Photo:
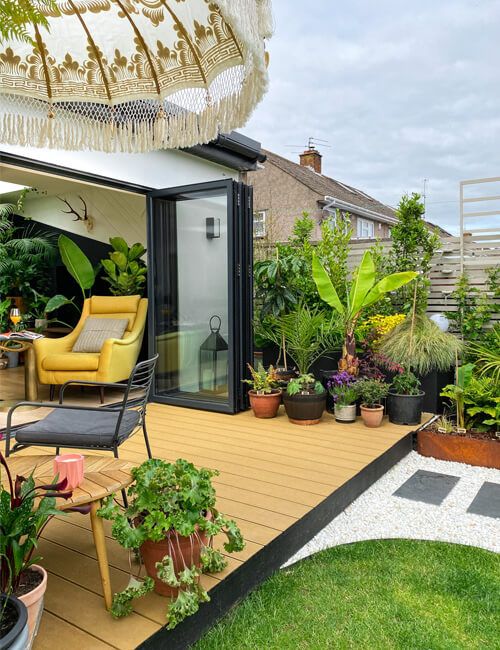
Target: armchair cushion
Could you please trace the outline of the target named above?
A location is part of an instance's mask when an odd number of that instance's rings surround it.
[[[119,412],[114,413],[109,411],[105,412],[71,409],[60,409],[56,408],[43,419],[16,431],[16,441],[21,444],[35,444],[40,443],[67,446],[81,447],[94,446],[108,446],[112,444]],[[140,416],[139,411],[129,410],[124,412],[118,438],[118,444],[129,436],[139,424]]]
[[[81,331],[73,347],[73,352],[78,353],[99,353],[105,341],[110,338],[121,339],[124,334],[128,324],[128,319],[112,318],[96,318],[88,317],[85,322]]]
[[[43,358],[42,367],[44,370],[59,371],[96,371],[98,368],[100,355],[97,353],[81,353],[67,352],[69,353],[54,354],[50,354]]]

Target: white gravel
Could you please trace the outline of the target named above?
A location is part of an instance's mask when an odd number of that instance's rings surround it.
[[[469,466],[464,464],[437,460],[424,457],[415,452],[411,452],[366,491],[343,512],[334,519],[308,543],[286,562],[286,566],[321,550],[338,545],[369,539],[405,538],[443,541],[463,544],[500,552],[500,519],[466,513],[468,507],[485,481],[500,483],[500,470]],[[394,492],[419,469],[462,477],[441,504],[437,506],[393,496]]]

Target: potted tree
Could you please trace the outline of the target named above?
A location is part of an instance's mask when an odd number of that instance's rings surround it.
[[[361,263],[354,273],[351,289],[344,302],[342,302],[336,290],[328,273],[319,260],[317,256],[313,255],[312,267],[314,280],[321,298],[339,314],[343,325],[344,337],[342,356],[339,362],[339,370],[344,370],[355,376],[359,373],[359,361],[356,351],[356,345],[355,330],[359,319],[363,311],[383,298],[387,293],[400,288],[416,278],[417,272],[406,272],[394,273],[377,280],[377,273],[371,252],[365,251]]]
[[[267,372],[261,363],[256,370],[249,364],[247,364],[253,379],[246,379],[242,381],[252,386],[249,393],[250,404],[253,410],[254,414],[257,418],[272,418],[276,416],[281,402],[281,389],[277,388],[278,383],[275,371],[271,364]]]
[[[47,485],[36,486],[33,477],[18,476],[13,480],[7,463],[0,452],[0,462],[6,474],[8,489],[0,487],[0,593],[17,596],[27,608],[30,644],[36,634],[43,609],[43,600],[47,583],[47,573],[43,567],[35,563],[42,558],[34,556],[41,533],[48,522],[54,515],[62,513],[55,508],[56,498],[69,499],[72,495],[72,491],[65,491],[67,479]],[[88,512],[90,507],[77,507],[70,509],[81,512]]]
[[[356,390],[361,399],[361,416],[365,425],[371,428],[375,428],[380,426],[382,422],[384,413],[384,408],[382,401],[388,394],[389,386],[381,380],[364,378],[356,381]]]
[[[339,371],[331,376],[327,383],[327,387],[330,394],[333,398],[334,404],[334,411],[335,419],[339,422],[344,422],[348,423],[355,422],[356,418],[356,402],[358,395],[355,384],[355,378],[349,373],[345,371]]]
[[[116,504],[111,494],[99,512],[99,516],[112,521],[112,535],[125,548],[139,553],[144,563],[148,577],[114,596],[111,612],[114,617],[123,617],[132,611],[132,600],[154,589],[158,593],[172,598],[167,613],[169,629],[173,629],[180,621],[198,610],[200,603],[208,601],[209,597],[199,580],[202,573],[223,571],[227,563],[221,552],[213,548],[213,537],[223,532],[227,538],[223,548],[229,553],[243,550],[245,543],[235,522],[223,516],[216,508],[216,495],[211,480],[218,472],[203,468],[198,469],[193,464],[181,458],[172,464],[159,459],[150,459],[131,470],[134,481],[128,489],[129,506],[124,510]]]
[[[412,371],[407,369],[395,376],[389,389],[387,402],[389,419],[392,423],[404,425],[415,425],[420,424],[422,415],[422,405],[424,393],[420,388],[421,382]]]

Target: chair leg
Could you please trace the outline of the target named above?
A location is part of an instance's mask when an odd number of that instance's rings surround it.
[[[125,487],[121,490],[123,502],[125,508],[128,508],[128,500]],[[117,460],[119,457],[118,453],[118,449],[116,446],[113,450],[114,456]]]
[[[145,419],[144,417],[142,426],[148,457],[150,459],[152,458],[152,454],[147,431]]]
[[[59,455],[60,453],[60,448],[58,447],[56,447],[56,455]]]
[[[55,392],[55,385],[53,384],[50,385],[49,393],[49,397],[50,401],[52,401],[54,400]]]
[[[100,400],[101,406],[104,402],[104,387],[100,386],[99,389]]]

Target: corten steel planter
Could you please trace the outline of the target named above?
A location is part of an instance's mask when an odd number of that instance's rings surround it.
[[[357,409],[356,404],[344,406],[340,406],[336,404],[334,406],[334,413],[336,421],[346,423],[351,423],[356,421],[356,411]]]
[[[264,394],[260,394],[253,390],[248,391],[250,403],[256,418],[272,418],[276,417],[281,401],[282,390],[278,389],[274,389],[271,393]]]
[[[417,395],[408,395],[398,394],[389,390],[387,402],[389,421],[392,423],[402,425],[416,425],[421,423],[423,398],[425,393],[422,391]]]
[[[500,442],[495,440],[486,440],[457,435],[443,434],[424,429],[417,432],[417,450],[421,455],[443,460],[465,463],[471,465],[500,469]]]
[[[173,598],[177,597],[179,590],[178,588],[171,587],[157,577],[156,563],[162,560],[168,554],[172,559],[176,576],[185,568],[194,565],[199,567],[201,563],[200,560],[202,545],[206,545],[208,540],[206,534],[198,532],[188,537],[181,536],[175,531],[169,531],[166,536],[165,540],[158,542],[147,540],[140,547],[140,551],[148,576],[152,578],[154,582],[154,591],[160,595]]]
[[[283,401],[288,418],[292,423],[300,425],[311,425],[319,423],[326,406],[326,392],[321,394],[303,394],[289,395],[285,392],[283,395]]]
[[[43,611],[44,601],[44,597],[47,586],[47,573],[43,567],[34,564],[28,569],[30,570],[42,574],[42,580],[40,584],[31,591],[18,597],[23,602],[27,609],[30,644],[32,644],[38,630]]]
[[[384,407],[381,405],[372,408],[361,404],[361,416],[366,427],[372,428],[376,428],[381,426],[384,414]]]

